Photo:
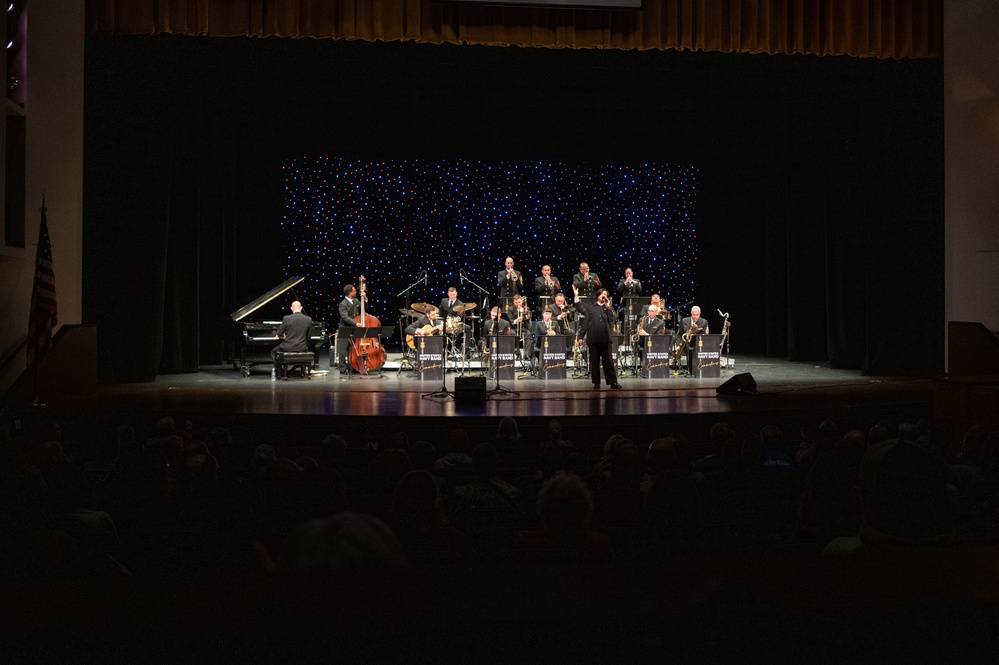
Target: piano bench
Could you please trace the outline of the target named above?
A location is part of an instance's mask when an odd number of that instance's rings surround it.
[[[300,371],[303,378],[311,379],[312,372],[315,364],[315,354],[311,351],[305,351],[301,352],[278,352],[275,354],[276,360],[275,367],[277,376],[282,379],[287,379],[296,369]]]

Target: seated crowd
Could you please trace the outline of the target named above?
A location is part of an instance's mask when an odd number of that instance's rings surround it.
[[[353,442],[336,433],[310,440],[257,442],[243,426],[197,428],[165,417],[144,437],[132,424],[67,441],[57,425],[38,432],[22,432],[5,425],[0,434],[0,576],[168,577],[181,574],[351,566],[370,560],[407,565],[445,565],[477,562],[660,559],[708,553],[743,554],[777,552],[839,555],[875,552],[896,547],[992,542],[999,504],[999,440],[994,432],[974,426],[956,440],[945,423],[895,424],[888,419],[846,432],[829,418],[816,425],[768,425],[748,433],[721,422],[712,425],[704,441],[678,431],[637,442],[615,434],[603,442],[567,439],[559,421],[552,420],[538,438],[523,437],[514,418],[501,418],[494,437],[476,441],[462,427],[441,433],[438,445],[401,431]]]

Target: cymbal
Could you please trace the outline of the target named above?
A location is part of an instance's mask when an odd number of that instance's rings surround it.
[[[401,308],[397,311],[401,314],[412,317],[418,317],[421,313],[411,309],[407,309]]]
[[[422,314],[425,313],[428,308],[432,307],[432,305],[427,303],[415,303],[410,305],[411,309]]]
[[[452,308],[452,312],[462,312],[469,311],[477,307],[477,303],[463,303],[456,306]]]
[[[477,320],[483,318],[473,315],[469,315],[471,316],[466,316],[465,319],[470,320]]]

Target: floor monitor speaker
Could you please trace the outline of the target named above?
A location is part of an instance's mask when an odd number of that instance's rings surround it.
[[[757,394],[757,385],[755,380],[749,372],[735,375],[717,387],[716,394],[721,395],[748,394]]]
[[[486,401],[486,377],[456,377],[454,393],[455,400],[476,401]]]

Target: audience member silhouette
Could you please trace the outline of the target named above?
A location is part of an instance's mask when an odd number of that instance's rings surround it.
[[[590,530],[593,506],[591,494],[584,481],[576,475],[560,472],[545,482],[538,496],[537,510],[541,525],[541,530],[525,530],[518,533],[512,550],[518,557],[539,561],[558,561],[575,559],[605,561],[612,559],[614,555],[609,536]]]

